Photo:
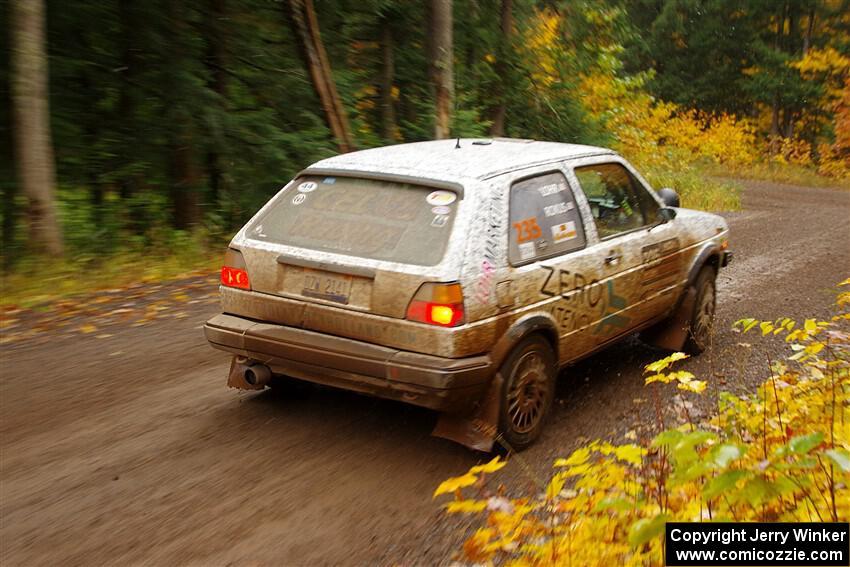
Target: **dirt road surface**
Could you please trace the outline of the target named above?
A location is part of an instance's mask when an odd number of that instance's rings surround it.
[[[291,396],[231,391],[224,386],[229,357],[206,346],[200,325],[215,312],[214,285],[206,277],[190,286],[178,312],[137,324],[113,324],[92,333],[84,314],[71,321],[70,332],[41,332],[28,339],[1,345],[0,410],[0,563],[4,565],[309,565],[436,564],[448,562],[469,528],[463,518],[445,518],[431,495],[437,484],[479,462],[483,456],[429,435],[436,415],[421,409],[325,388],[305,388]],[[736,261],[719,276],[718,333],[711,351],[683,366],[698,375],[735,392],[752,390],[768,364],[737,343],[759,341],[728,330],[738,317],[829,315],[835,284],[850,274],[850,192],[749,182],[743,194],[745,211],[728,215]],[[540,442],[511,463],[497,477],[514,491],[533,489],[533,476],[546,479],[554,457],[566,455],[581,442],[601,436],[621,441],[624,433],[650,422],[640,367],[662,355],[632,339],[563,372],[553,415]],[[781,357],[781,344],[771,351]]]

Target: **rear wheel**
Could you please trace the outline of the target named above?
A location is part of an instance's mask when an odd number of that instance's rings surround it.
[[[533,335],[523,340],[512,352],[502,365],[500,371],[503,378],[502,398],[500,406],[499,429],[510,450],[519,451],[528,447],[539,437],[554,397],[556,375],[555,358],[549,343],[540,335]]]
[[[709,346],[713,329],[716,304],[716,270],[711,266],[703,266],[695,281],[696,296],[688,330],[688,336],[684,346],[685,353],[693,354],[700,354]]]

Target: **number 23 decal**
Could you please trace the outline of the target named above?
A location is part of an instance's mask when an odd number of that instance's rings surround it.
[[[535,217],[529,217],[511,225],[517,230],[517,242],[522,243],[534,240],[542,236],[542,231],[538,225]]]

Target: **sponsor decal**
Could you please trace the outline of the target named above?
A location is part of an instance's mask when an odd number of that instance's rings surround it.
[[[426,198],[426,202],[430,205],[435,206],[444,206],[449,205],[456,200],[456,194],[450,191],[439,190],[431,192]]]
[[[561,183],[552,183],[539,187],[538,190],[541,196],[546,197],[565,190],[565,185]]]
[[[292,204],[295,205],[299,205],[305,201],[306,199],[306,195],[302,193],[299,193],[294,196],[292,200]]]
[[[441,206],[436,206],[432,207],[431,212],[437,215],[447,215],[451,213],[451,208],[447,206]]]
[[[335,177],[326,177],[323,181],[324,184],[334,184],[335,182]]]
[[[565,202],[560,202],[555,204],[544,206],[544,215],[547,217],[555,216],[560,214],[564,214],[574,209],[574,202],[563,203]]]
[[[569,220],[568,222],[557,224],[551,227],[553,242],[558,243],[563,241],[570,240],[577,237],[577,232],[575,222]]]
[[[318,188],[318,184],[314,182],[302,182],[298,187],[298,191],[302,193],[308,193],[314,191]]]

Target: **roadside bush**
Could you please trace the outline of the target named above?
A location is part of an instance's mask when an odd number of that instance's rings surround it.
[[[506,563],[512,565],[663,565],[664,549],[663,532],[666,521],[847,521],[850,516],[850,314],[850,291],[841,292],[836,303],[841,313],[828,321],[808,319],[801,324],[786,318],[773,321],[741,320],[735,324],[742,332],[783,337],[794,353],[787,360],[771,364],[770,375],[754,395],[740,396],[720,392],[716,416],[700,423],[691,419],[687,399],[678,400],[685,424],[665,429],[658,389],[672,383],[686,395],[700,395],[708,385],[687,372],[672,367],[687,356],[679,352],[646,366],[646,381],[655,401],[657,434],[650,439],[639,439],[631,432],[634,443],[618,445],[596,440],[553,462],[556,470],[546,486],[538,486],[538,493],[507,498],[503,489],[490,490],[485,478],[507,464],[498,457],[440,485],[433,495],[452,494],[455,498],[444,505],[448,513],[479,514],[478,526],[458,553],[463,560],[474,563]]]

